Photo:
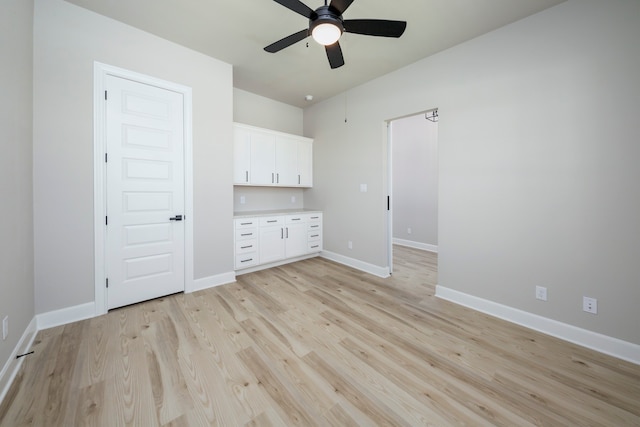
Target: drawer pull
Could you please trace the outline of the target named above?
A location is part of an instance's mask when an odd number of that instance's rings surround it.
[[[254,223],[252,222],[244,222],[246,223],[241,223],[241,225],[251,225]]]
[[[241,249],[243,249],[252,248],[253,246],[254,245],[250,245],[248,246],[242,246]]]
[[[320,245],[315,245],[310,247],[313,249],[320,247],[318,246]]]
[[[309,236],[313,238],[314,237],[319,237],[319,235],[317,234]]]
[[[312,215],[311,219],[319,219],[319,217],[317,216],[313,217]]]
[[[250,259],[242,260],[241,259],[241,263],[245,263],[248,262],[253,261],[253,260],[251,257]]]
[[[317,228],[320,226],[318,225],[312,225],[309,227],[313,228]]]
[[[301,218],[292,218],[291,221],[297,221],[301,220]]]
[[[240,235],[243,237],[246,236],[251,236],[254,234],[252,233],[245,233]]]
[[[274,223],[278,222],[278,220],[267,220],[267,223]]]

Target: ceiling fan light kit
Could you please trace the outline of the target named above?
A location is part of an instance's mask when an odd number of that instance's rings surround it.
[[[329,62],[332,69],[337,68],[344,65],[344,60],[339,42],[341,35],[346,32],[372,36],[399,38],[404,32],[407,25],[405,21],[397,21],[373,19],[343,20],[342,15],[355,0],[332,0],[328,6],[326,0],[325,5],[313,10],[299,0],[273,0],[283,6],[309,19],[309,24],[308,28],[288,36],[264,48],[266,52],[275,53],[304,39],[311,35],[318,44],[324,45]]]
[[[344,31],[344,28],[340,16],[330,10],[329,6],[325,5],[317,9],[312,17],[309,21],[309,29],[315,41],[320,44],[326,46],[331,45],[338,41]]]
[[[322,23],[322,24],[315,26],[312,32],[312,36],[316,42],[324,46],[331,45],[338,41],[342,33],[342,32],[335,24],[331,23]]]

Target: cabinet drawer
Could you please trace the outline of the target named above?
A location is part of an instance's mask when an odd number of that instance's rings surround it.
[[[316,252],[320,252],[322,249],[322,242],[320,241],[317,241],[313,242],[309,242],[308,245],[308,251],[311,253]]]
[[[258,264],[258,256],[256,252],[252,253],[244,254],[235,256],[235,268],[240,269],[250,267]]]
[[[322,221],[322,215],[320,214],[309,214],[308,218],[308,222],[317,222],[321,223]]]
[[[285,218],[285,222],[287,225],[294,224],[306,223],[308,219],[307,215],[302,214],[304,215],[290,215]]]
[[[249,239],[247,240],[241,240],[236,242],[235,253],[238,255],[247,253],[254,252],[257,250],[257,239]]]
[[[234,221],[235,229],[256,227],[258,224],[258,222],[256,218],[245,218],[243,219],[235,219]]]
[[[309,232],[316,231],[321,232],[322,228],[322,224],[320,223],[309,223],[307,227],[307,228]]]
[[[284,217],[278,216],[272,216],[268,217],[265,217],[259,218],[259,226],[261,227],[274,226],[280,226],[284,225]]]
[[[256,239],[258,235],[257,230],[257,228],[253,227],[255,228],[242,228],[235,230],[235,237],[236,241],[251,239]]]
[[[311,242],[316,242],[322,240],[322,233],[319,231],[309,231],[308,234],[308,241]]]

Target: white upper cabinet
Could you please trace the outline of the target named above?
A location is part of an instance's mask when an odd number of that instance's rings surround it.
[[[278,186],[283,187],[311,187],[313,183],[312,174],[312,164],[313,140],[309,138],[268,130],[242,124],[234,123],[234,185]]]
[[[250,132],[250,174],[250,184],[259,185],[276,185],[276,158],[275,151],[276,143],[275,136],[269,134],[265,134],[257,132]]]
[[[249,184],[251,180],[250,174],[251,164],[251,151],[250,147],[251,143],[251,136],[248,130],[240,128],[234,128],[234,184]]]
[[[298,172],[298,185],[304,187],[313,187],[313,140],[308,140],[306,141],[299,141],[298,146],[297,160]]]
[[[276,181],[276,185],[290,187],[298,185],[298,169],[297,165],[298,145],[298,140],[293,138],[278,136],[276,138],[275,155]]]

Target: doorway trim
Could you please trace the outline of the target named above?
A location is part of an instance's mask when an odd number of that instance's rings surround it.
[[[106,86],[106,77],[109,75],[173,91],[183,95],[184,109],[184,157],[185,235],[184,250],[185,264],[184,277],[185,293],[192,292],[194,288],[193,219],[193,158],[192,121],[192,89],[189,87],[95,61],[94,66],[94,182],[94,275],[95,297],[95,317],[107,313],[107,301],[105,261],[106,228],[105,224],[106,210],[106,170],[105,163],[106,141],[106,105],[104,101]]]
[[[384,136],[384,147],[386,150],[386,176],[384,181],[389,199],[388,211],[386,216],[387,220],[386,227],[386,242],[387,258],[389,273],[393,274],[393,247],[394,243],[393,232],[393,132],[393,122],[406,118],[429,113],[433,111],[437,111],[439,107],[433,107],[428,109],[388,119],[384,121],[386,129]]]

